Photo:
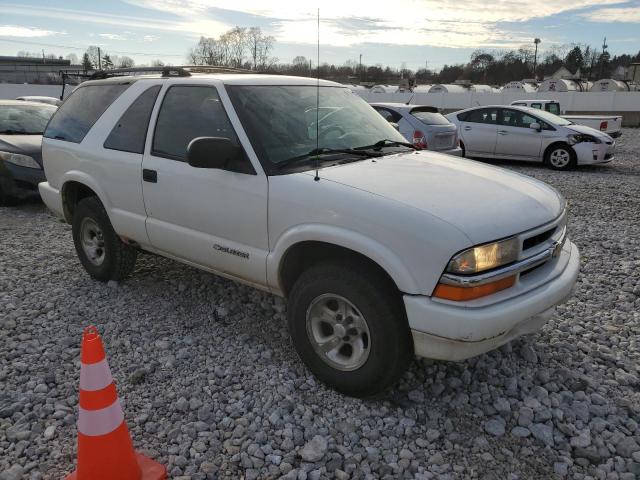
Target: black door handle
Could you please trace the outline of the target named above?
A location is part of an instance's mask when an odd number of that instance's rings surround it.
[[[157,183],[157,171],[149,169],[143,169],[143,181],[149,182],[152,183]]]

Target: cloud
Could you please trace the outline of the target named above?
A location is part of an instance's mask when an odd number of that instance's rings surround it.
[[[0,25],[0,35],[4,36],[19,37],[43,37],[55,35],[64,35],[64,32],[60,32],[42,29],[34,27],[30,27],[11,25]]]
[[[152,42],[158,40],[159,37],[154,35],[146,35],[143,37],[143,41],[149,43],[147,42]]]
[[[126,40],[126,37],[125,37],[121,35],[110,33],[100,33],[102,34],[98,34],[98,36],[111,40]]]
[[[623,22],[626,23],[640,23],[640,6],[636,7],[618,8],[603,8],[581,14],[582,17],[587,18],[590,22],[611,23]]]

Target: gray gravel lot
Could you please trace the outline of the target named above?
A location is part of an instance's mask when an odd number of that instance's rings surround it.
[[[0,210],[0,479],[59,478],[74,468],[79,345],[83,327],[93,322],[101,330],[135,446],[164,463],[173,478],[341,478],[625,479],[640,478],[640,130],[625,129],[613,163],[559,174],[533,164],[499,163],[505,167],[539,178],[557,187],[570,200],[570,236],[582,251],[582,271],[575,295],[539,333],[460,364],[417,360],[392,394],[382,401],[361,401],[344,397],[318,384],[296,356],[286,330],[284,304],[280,299],[150,254],[139,257],[135,275],[122,285],[106,285],[90,280],[77,260],[68,226],[55,220],[40,203],[30,203]]]

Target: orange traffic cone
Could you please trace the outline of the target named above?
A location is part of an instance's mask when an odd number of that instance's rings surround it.
[[[66,477],[66,480],[162,480],[166,478],[166,470],[164,466],[134,451],[132,443],[108,364],[101,339],[95,327],[90,325],[83,333],[81,352],[80,390],[78,429],[78,450],[76,471]]]

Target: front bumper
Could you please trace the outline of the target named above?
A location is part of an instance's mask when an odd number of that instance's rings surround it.
[[[610,144],[602,143],[598,144],[586,142],[582,142],[572,146],[576,154],[577,162],[578,165],[584,165],[604,163],[611,162],[614,158],[615,142]]]
[[[45,181],[45,175],[44,170],[40,169],[23,167],[6,162],[0,162],[0,188],[5,195],[19,199],[23,199],[33,195],[37,195],[39,183]]]
[[[404,295],[404,300],[407,316],[413,337],[415,354],[424,357],[443,360],[463,360],[497,348],[519,336],[537,331],[551,317],[555,306],[565,301],[572,293],[579,271],[579,250],[573,243],[567,241],[558,259],[530,274],[528,281],[534,281],[537,286],[514,297],[486,305],[475,306],[461,305],[435,300],[429,297]]]

